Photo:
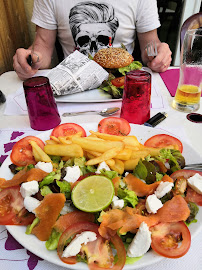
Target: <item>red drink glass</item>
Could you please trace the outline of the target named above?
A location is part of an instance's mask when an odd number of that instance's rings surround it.
[[[30,123],[31,128],[41,131],[48,130],[53,128],[60,124],[61,120],[58,111],[56,103],[54,98],[52,89],[48,77],[39,76],[37,77],[30,78],[23,82],[23,86],[27,105]]]
[[[146,122],[146,121],[150,119],[150,115],[151,93],[151,74],[145,71],[139,70],[134,70],[129,72],[128,72],[125,77],[122,105],[120,117],[125,119],[130,123],[138,124],[142,124]]]

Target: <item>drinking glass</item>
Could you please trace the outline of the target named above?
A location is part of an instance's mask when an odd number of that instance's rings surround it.
[[[141,70],[134,70],[129,72],[128,72],[125,77],[124,89],[123,94],[122,105],[120,117],[126,119],[128,122],[136,124],[142,124],[149,120],[150,116],[151,93],[151,74],[145,71]]]
[[[176,93],[172,104],[173,108],[183,112],[190,112],[197,111],[200,106],[200,101],[202,85],[202,29],[196,29],[192,30],[189,30],[186,32],[184,40],[181,51],[180,68],[180,76],[178,85]]]
[[[52,89],[48,78],[43,76],[34,77],[30,78],[23,82],[23,86],[27,105],[30,124],[31,128],[42,131],[51,129],[55,127],[60,124],[61,120],[58,111],[56,103],[54,98]]]

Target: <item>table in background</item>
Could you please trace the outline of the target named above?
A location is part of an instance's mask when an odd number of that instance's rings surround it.
[[[64,269],[41,259],[22,248],[19,244],[10,237],[7,237],[7,231],[4,226],[0,226],[0,247],[1,251],[0,256],[0,269],[4,270],[4,269],[29,270],[33,269],[36,270],[51,270],[55,269],[60,270]],[[201,140],[202,128],[202,124],[192,123],[186,119],[186,115],[171,108],[168,113],[168,118],[163,121],[157,128],[164,129],[178,134],[178,137],[184,136],[194,150],[202,156],[202,145]],[[176,260],[170,259],[165,259],[158,263],[147,267],[141,268],[141,270],[153,270],[159,269],[168,270],[172,269],[177,270],[202,270],[202,258],[201,254],[202,246],[202,232],[200,232],[192,241],[191,247],[188,253],[183,257]],[[3,137],[4,132],[11,133],[12,131],[23,132],[35,135],[40,132],[33,131],[30,127],[28,117],[27,115],[21,116],[18,115],[14,116],[9,116],[3,115],[5,104],[0,105],[0,138],[1,144],[7,143]],[[0,88],[6,96],[13,93],[21,87],[22,83],[14,72],[7,72],[0,76]],[[80,124],[91,122],[99,122],[103,117],[99,115],[83,115],[81,116],[77,116],[65,118],[62,117],[62,122],[72,122]],[[171,107],[172,97],[171,97],[158,73],[154,74],[154,75],[164,96],[165,96]],[[201,107],[198,112],[202,114],[202,102]],[[7,251],[4,247],[7,242]],[[91,105],[89,102],[89,110]],[[68,102],[67,105],[67,112],[68,110]],[[0,157],[2,154],[0,150]]]

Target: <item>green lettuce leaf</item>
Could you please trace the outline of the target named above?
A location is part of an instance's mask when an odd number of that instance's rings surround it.
[[[117,70],[121,73],[121,74],[125,76],[127,72],[134,70],[141,69],[142,67],[142,63],[141,63],[138,61],[133,61],[131,64],[125,67],[122,67]]]
[[[53,229],[51,234],[49,238],[46,242],[45,245],[48,250],[53,250],[57,249],[58,244],[60,236],[63,234],[59,232],[54,229]]]
[[[118,191],[117,195],[119,198],[124,200],[124,206],[131,205],[133,206],[131,207],[135,207],[138,203],[138,198],[135,192],[127,189],[123,189],[119,188]]]

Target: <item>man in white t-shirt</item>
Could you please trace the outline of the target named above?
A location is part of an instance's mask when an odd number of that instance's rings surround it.
[[[161,72],[166,71],[171,62],[171,52],[168,45],[159,41],[157,34],[157,29],[160,25],[158,16],[156,0],[113,0],[109,1],[105,0],[95,0],[91,1],[81,0],[35,0],[32,19],[32,22],[36,24],[36,35],[34,45],[34,49],[35,53],[32,61],[36,63],[32,67],[27,64],[27,59],[31,52],[31,46],[27,50],[22,48],[18,49],[15,53],[13,66],[19,77],[23,80],[34,75],[38,69],[42,69],[49,68],[55,44],[56,36],[57,36],[66,57],[76,49],[87,55],[91,54],[93,56],[100,49],[109,46],[109,39],[114,47],[120,47],[123,43],[132,55],[135,45],[136,33],[140,44],[142,61],[153,70],[157,72]],[[147,43],[154,40],[157,42],[158,57],[148,57],[145,48]]]

